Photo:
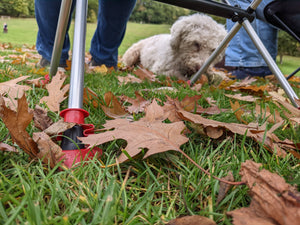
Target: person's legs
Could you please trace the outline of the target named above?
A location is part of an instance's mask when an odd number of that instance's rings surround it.
[[[137,0],[99,0],[98,18],[97,27],[91,42],[91,47],[90,52],[92,56],[92,65],[99,65],[104,64],[108,67],[116,66],[118,61],[118,49],[123,39],[126,29],[127,22],[134,7]]]
[[[57,25],[60,9],[61,4],[61,0],[35,0],[35,15],[39,30],[38,31],[36,43],[36,48],[38,52],[43,58],[43,62],[50,62],[52,54],[55,37]],[[69,58],[68,52],[70,48],[70,42],[69,37],[67,32],[63,47],[60,62],[61,66],[62,65],[66,64],[66,60]],[[74,9],[74,3],[72,7]],[[70,20],[68,27],[69,29]]]
[[[268,68],[263,58],[258,51],[244,28],[241,28],[229,44],[226,50],[225,55],[225,65],[227,66],[236,67],[240,68],[236,71],[233,71],[233,75],[234,75],[238,78],[242,78],[248,74],[254,76],[264,76],[272,73]],[[254,29],[275,61],[277,53],[277,30],[273,27],[266,23],[260,20],[256,19],[251,23]],[[229,0],[232,5],[238,5],[245,10],[249,5],[251,1],[249,0]],[[263,0],[258,9],[263,9],[266,4],[272,0]],[[234,24],[231,20],[227,20],[227,29],[230,30]]]

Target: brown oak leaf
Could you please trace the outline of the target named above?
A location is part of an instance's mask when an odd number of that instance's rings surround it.
[[[21,97],[22,95],[23,97],[24,92],[31,89],[30,87],[25,85],[21,85],[17,84],[17,83],[22,81],[28,78],[30,76],[21,76],[21,77],[4,82],[0,83],[0,93],[2,96],[6,96],[7,97],[3,97],[6,106],[13,110],[16,110],[17,106],[17,101],[16,99]]]
[[[22,76],[20,77],[15,79],[0,83],[0,93],[1,95],[6,94],[11,98],[13,99],[22,97],[25,91],[32,89],[30,87],[25,85],[21,85],[17,84],[17,83],[22,81],[28,78],[30,76]]]
[[[241,165],[240,175],[242,176],[242,181],[246,183],[250,190],[250,194],[252,198],[250,206],[246,208],[239,209],[226,213],[233,217],[233,225],[251,225],[255,224],[268,225],[273,225],[277,224],[282,225],[286,225],[299,224],[300,218],[300,193],[293,187],[285,182],[283,178],[277,174],[269,172],[270,171],[261,168],[262,165],[249,160]]]
[[[26,153],[32,158],[36,157],[37,153],[39,152],[36,144],[29,135],[26,129],[29,124],[33,118],[33,114],[28,108],[28,104],[26,100],[25,93],[18,101],[17,112],[10,109],[5,106],[2,96],[0,98],[0,116],[8,129],[11,135],[13,141]]]
[[[155,77],[157,76],[150,71],[146,69],[141,66],[140,65],[138,69],[134,71],[134,74],[140,78],[142,80],[149,80],[153,82],[157,82],[159,80]]]
[[[127,141],[127,145],[125,150],[131,158],[137,155],[145,148],[148,150],[144,156],[145,158],[151,155],[171,150],[179,150],[181,145],[187,142],[188,138],[181,134],[185,127],[184,123],[182,121],[168,124],[162,122],[167,118],[162,107],[158,105],[155,99],[146,109],[146,114],[144,118],[133,122],[126,119],[118,119],[107,121],[104,127],[105,132],[90,135],[86,137],[81,137],[79,138],[82,142],[91,146],[96,146],[117,139],[123,139]],[[118,162],[122,163],[128,159],[126,154],[122,153],[118,158]]]
[[[109,118],[113,118],[113,119],[127,116],[128,114],[124,108],[120,103],[117,97],[111,92],[106,92],[104,98],[106,105],[107,106],[101,105],[101,107],[104,112]]]
[[[47,115],[47,111],[48,110],[44,109],[38,105],[37,104],[33,112],[34,126],[42,131],[43,131],[53,124],[53,122],[51,118]]]
[[[126,110],[130,113],[135,113],[144,112],[146,106],[150,104],[149,100],[144,99],[137,91],[135,92],[136,98],[134,99],[127,96],[123,96],[121,97],[121,101],[130,103],[131,105],[126,107]]]
[[[46,133],[42,132],[36,132],[38,133],[33,133],[33,139],[36,143],[40,151],[37,155],[38,158],[42,160],[45,164],[49,164],[51,168],[55,167],[55,166],[61,159],[64,154],[61,149],[60,146],[53,142],[49,136]]]
[[[92,103],[92,105],[96,108],[100,107],[99,106],[99,102],[100,100],[97,94],[89,88],[85,87],[84,89],[83,98],[83,103],[86,104]]]
[[[243,135],[247,134],[248,137],[250,137],[259,143],[263,143],[266,148],[271,152],[276,154],[281,157],[286,157],[286,152],[275,142],[278,138],[273,132],[281,126],[282,126],[283,122],[278,123],[274,125],[265,133],[266,127],[266,123],[260,126],[256,123],[250,123],[246,125],[245,124],[231,123],[227,123],[211,120],[198,115],[187,112],[183,110],[178,110],[178,115],[183,119],[197,124],[203,127],[203,131],[207,134],[206,135],[212,138],[216,138],[222,136],[224,131],[227,130],[237,134]],[[217,137],[214,135],[218,133]]]
[[[45,102],[49,109],[54,112],[58,112],[60,109],[60,103],[68,97],[65,96],[69,89],[69,84],[63,86],[63,84],[66,78],[65,74],[61,71],[58,71],[56,75],[52,78],[52,81],[48,84],[46,86],[47,91],[48,89],[49,96],[44,96],[44,97],[40,99],[40,103],[41,103]]]

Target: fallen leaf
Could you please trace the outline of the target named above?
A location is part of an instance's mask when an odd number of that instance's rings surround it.
[[[203,83],[202,85],[202,83],[198,83],[194,85],[191,87],[191,91],[192,90],[199,92],[202,88]],[[206,76],[205,75],[205,77],[206,77]]]
[[[64,154],[59,146],[51,140],[51,139],[46,133],[42,132],[37,132],[39,133],[33,133],[33,139],[36,143],[40,151],[37,155],[38,158],[42,160],[45,164],[49,164],[51,168],[54,168],[56,164],[60,161]]]
[[[174,219],[168,222],[166,225],[216,225],[216,223],[212,220],[206,217],[201,216],[197,215],[194,215],[190,216],[186,216],[179,218]]]
[[[278,123],[282,121],[283,121],[282,117],[281,117],[279,112],[276,110],[275,109],[273,115],[270,111],[270,109],[267,105],[265,108],[263,108],[259,105],[256,105],[255,107],[256,115],[261,116],[263,118],[267,118],[267,121],[271,123]]]
[[[127,102],[131,104],[130,106],[125,106],[127,111],[130,113],[135,113],[144,112],[146,105],[147,107],[150,103],[151,102],[145,99],[136,91],[135,90],[135,94],[136,98],[134,99],[127,96],[122,96],[121,99],[122,102],[127,103]]]
[[[189,96],[185,96],[183,100],[180,101],[180,107],[181,107],[185,110],[189,112],[191,112],[195,111],[195,108],[196,110],[198,104],[197,103],[198,100],[202,98],[202,96],[200,95],[196,95],[191,97]]]
[[[154,74],[150,71],[146,69],[141,66],[136,70],[135,69],[134,74],[137,76],[142,80],[149,80],[153,82],[154,82],[158,81],[155,74]]]
[[[64,69],[67,71],[71,71],[72,63],[72,61],[70,60],[66,60],[66,65],[68,66]]]
[[[204,129],[207,136],[211,137],[209,138],[217,139],[221,137],[224,133],[224,131],[222,128],[218,127],[215,127],[209,126]]]
[[[106,74],[108,71],[108,69],[104,64],[100,66],[95,66],[93,69],[94,72],[97,73]]]
[[[46,67],[37,68],[33,67],[31,67],[33,68],[29,70],[29,73],[31,73],[44,76],[49,73],[46,69]],[[28,82],[30,81],[25,81]]]
[[[172,99],[171,97],[167,96],[167,100],[164,104],[163,109],[165,113],[168,117],[167,118],[172,122],[176,122],[182,120],[178,117],[177,112],[178,111],[176,110],[181,109],[194,112],[198,107],[197,101],[201,98],[201,95],[197,95],[192,97],[187,96],[186,95],[182,101],[181,100],[180,102],[178,98]]]
[[[14,100],[23,96],[24,92],[29,90],[31,89],[30,87],[25,85],[21,85],[17,84],[17,83],[27,79],[30,76],[21,76],[21,77],[4,82],[0,83],[0,94],[3,95],[8,95],[10,99]]]
[[[298,104],[298,105],[300,109],[300,99],[294,99],[297,104]]]
[[[254,82],[258,80],[257,79],[253,77],[246,77],[246,78],[239,81],[240,82],[234,82],[231,86],[230,84],[230,88],[234,88],[232,89],[236,88],[245,87],[250,85]]]
[[[69,84],[63,86],[63,84],[66,78],[65,74],[61,71],[58,71],[56,75],[52,78],[52,81],[48,84],[46,86],[47,91],[48,89],[49,96],[44,96],[44,97],[40,99],[40,103],[46,103],[50,110],[54,112],[58,112],[60,109],[60,103],[68,97],[65,96],[69,89]]]
[[[285,98],[281,96],[281,95],[276,92],[269,92],[269,94],[272,98],[273,100],[277,102],[281,105],[290,112],[288,114],[284,114],[289,118],[294,117],[300,117],[300,110],[294,106]]]
[[[8,129],[11,135],[13,141],[26,153],[32,158],[36,157],[37,153],[39,152],[36,144],[29,135],[26,130],[27,127],[33,118],[33,113],[29,110],[27,101],[26,100],[25,93],[18,101],[17,112],[10,109],[5,106],[2,96],[0,98],[0,116],[2,120]]]
[[[231,98],[242,101],[251,102],[255,102],[260,98],[256,97],[255,97],[251,95],[242,96],[242,94],[240,93],[238,94],[233,95],[227,94],[225,94],[226,97]]]
[[[16,148],[5,143],[0,143],[0,149],[1,151],[12,152],[19,152]]]
[[[118,76],[118,78],[119,82],[123,84],[132,83],[142,83],[142,80],[130,74],[126,74],[128,75],[126,77],[122,76]]]
[[[84,89],[83,98],[83,103],[85,104],[89,104],[91,102],[94,107],[97,108],[99,107],[99,102],[100,100],[97,94],[89,88],[85,87]]]
[[[178,110],[177,112],[180,118],[203,126],[203,129],[206,133],[206,135],[212,138],[217,138],[221,136],[222,132],[228,130],[235,134],[245,135],[246,134],[257,142],[262,144],[271,152],[276,154],[281,157],[285,157],[286,153],[277,143],[273,141],[274,138],[277,139],[276,135],[273,134],[274,130],[278,129],[284,123],[282,122],[278,123],[274,125],[269,129],[271,130],[266,131],[266,124],[260,126],[256,123],[249,123],[248,125],[235,123],[226,123],[207,119],[199,115],[194,114],[187,112],[183,110]]]
[[[114,119],[117,118],[128,116],[128,114],[124,108],[125,107],[122,107],[116,96],[111,92],[106,92],[104,98],[106,105],[107,106],[101,105],[101,107],[102,109],[106,115],[107,116]]]
[[[39,78],[28,80],[24,81],[28,84],[36,86],[34,87],[39,87],[40,88],[45,86],[42,81],[43,77],[39,77]]]
[[[64,120],[62,119],[54,123],[46,129],[44,131],[47,135],[51,136],[60,134],[76,125],[76,123],[64,122]]]
[[[300,125],[300,117],[296,117],[298,118],[290,118],[290,121],[294,122],[299,125]]]
[[[246,208],[239,209],[226,213],[233,217],[233,225],[251,225],[255,224],[270,225],[286,225],[299,224],[300,218],[300,194],[296,189],[296,188],[286,183],[284,179],[278,175],[270,172],[264,169],[261,169],[262,165],[249,160],[244,163],[242,163],[240,173],[242,177],[242,181],[246,183],[250,190],[250,194],[252,198],[250,206]]]
[[[44,109],[38,105],[37,104],[33,112],[34,126],[42,131],[46,129],[53,124],[53,122],[51,118],[47,116],[47,111],[48,110]]]
[[[144,156],[145,159],[151,155],[171,150],[179,151],[181,145],[187,142],[189,139],[180,133],[186,128],[182,121],[168,124],[162,122],[167,118],[161,106],[159,106],[155,100],[146,108],[146,116],[138,121],[133,122],[126,119],[118,119],[107,121],[105,125],[102,133],[92,134],[86,137],[80,137],[79,139],[84,143],[92,147],[117,139],[123,139],[127,141],[127,145],[125,149],[129,156],[133,157],[137,155],[141,152],[141,149],[149,149]],[[126,154],[122,153],[118,158],[118,162],[122,163],[128,159]]]
[[[178,90],[178,89],[174,87],[170,87],[169,86],[165,87],[154,88],[146,89],[142,89],[139,91],[143,91],[156,92],[166,93],[169,92],[177,92]]]
[[[241,117],[243,116],[245,112],[242,108],[238,101],[235,101],[235,103],[232,103],[232,101],[230,101],[230,104],[233,111],[235,115],[238,120],[239,121],[245,124],[249,124]]]
[[[204,114],[213,115],[218,114],[222,112],[228,111],[228,109],[221,109],[215,104],[215,100],[214,100],[210,98],[206,98],[207,103],[208,102],[211,107],[205,108],[201,107],[203,106],[198,105],[196,111],[197,114]]]
[[[225,197],[227,193],[230,189],[232,185],[222,182],[220,182],[220,185],[217,198],[216,203],[219,204]],[[233,173],[230,171],[227,176],[221,179],[233,182],[234,180]]]

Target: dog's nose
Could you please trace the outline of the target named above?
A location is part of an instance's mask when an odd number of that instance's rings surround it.
[[[195,70],[198,71],[201,67],[201,65],[200,64],[196,64]]]

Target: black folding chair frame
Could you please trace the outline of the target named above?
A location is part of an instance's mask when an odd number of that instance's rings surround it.
[[[300,107],[296,101],[296,100],[300,99],[298,97],[286,79],[269,53],[251,25],[251,23],[255,17],[255,11],[258,6],[262,0],[253,0],[247,9],[245,10],[230,5],[209,0],[154,0],[156,1],[173,5],[193,10],[200,12],[222,17],[230,19],[234,22],[236,22],[232,29],[228,33],[227,35],[219,46],[212,54],[205,63],[200,69],[191,79],[191,85],[193,85],[201,75],[207,70],[209,66],[214,60],[226,47],[241,27],[244,27],[249,36],[264,59],[272,72],[276,77],[280,84],[291,101],[296,107]]]

